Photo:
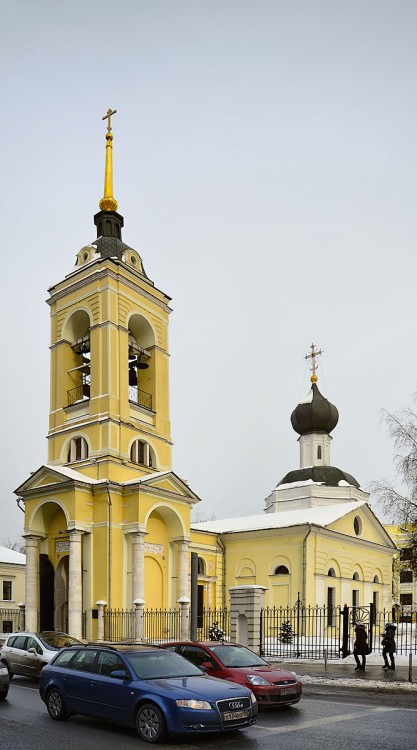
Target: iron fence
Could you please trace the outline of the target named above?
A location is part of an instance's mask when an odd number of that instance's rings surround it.
[[[143,617],[143,642],[158,643],[180,640],[180,609],[161,610],[150,610],[144,610]]]
[[[19,629],[19,625],[20,609],[0,608],[0,633],[5,634],[18,631]]]
[[[342,649],[342,623],[340,607],[312,606],[305,607],[299,598],[293,607],[266,608],[261,610],[260,627],[260,654],[266,657],[295,658],[321,658],[326,650],[328,658],[340,658]]]
[[[230,613],[227,609],[223,608],[216,609],[204,608],[201,612],[197,614],[197,636],[198,640],[210,640],[209,632],[212,627],[217,625],[217,627],[223,631],[225,639],[230,639]]]
[[[152,643],[159,643],[167,641],[174,641],[180,639],[180,609],[165,610],[161,609],[150,610],[143,610],[143,642]],[[104,621],[104,639],[109,641],[118,642],[134,642],[135,638],[135,610],[120,610],[105,610],[103,615]]]
[[[135,629],[135,614],[134,610],[123,610],[105,610],[104,615],[104,639],[108,641],[119,642],[123,641],[132,642],[134,641]]]
[[[402,655],[417,654],[417,609],[413,609],[409,606],[404,606],[400,607],[396,607],[391,610],[385,610],[375,612],[375,618],[373,648],[374,651],[382,651],[381,640],[387,623],[394,623],[397,629],[395,635],[397,654]]]

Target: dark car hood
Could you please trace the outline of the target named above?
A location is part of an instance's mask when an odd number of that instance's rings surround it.
[[[245,696],[250,697],[250,691],[246,688],[238,684],[202,674],[201,676],[178,677],[172,678],[159,678],[140,681],[142,689],[146,683],[151,689],[153,685],[157,690],[163,689],[169,692],[174,691],[183,693],[184,697],[189,696],[193,698],[211,701]]]

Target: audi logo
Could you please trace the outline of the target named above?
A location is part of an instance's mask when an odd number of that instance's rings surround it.
[[[240,709],[241,709],[244,707],[244,703],[242,701],[238,700],[234,701],[231,701],[229,704],[229,708],[233,710]]]

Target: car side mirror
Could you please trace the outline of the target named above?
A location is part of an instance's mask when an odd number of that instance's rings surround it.
[[[111,678],[125,680],[129,680],[130,678],[126,671],[122,670],[114,670],[109,675]]]
[[[28,653],[31,653],[37,655],[38,652],[37,651],[35,647],[31,647],[28,649]]]
[[[205,671],[208,669],[211,669],[213,666],[211,662],[209,661],[204,661],[199,667]]]

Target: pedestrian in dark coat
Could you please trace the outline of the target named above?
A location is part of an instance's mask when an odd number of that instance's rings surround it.
[[[362,623],[358,623],[355,628],[355,639],[353,652],[355,660],[357,665],[355,669],[359,671],[365,671],[366,663],[366,657],[368,650],[367,633],[365,627]]]
[[[396,627],[393,623],[388,623],[385,627],[385,632],[383,637],[381,641],[381,645],[383,646],[382,655],[384,660],[384,664],[383,669],[390,669],[395,670],[395,660],[394,655],[396,652],[396,644],[395,637]],[[389,665],[387,656],[389,656],[390,661]]]

